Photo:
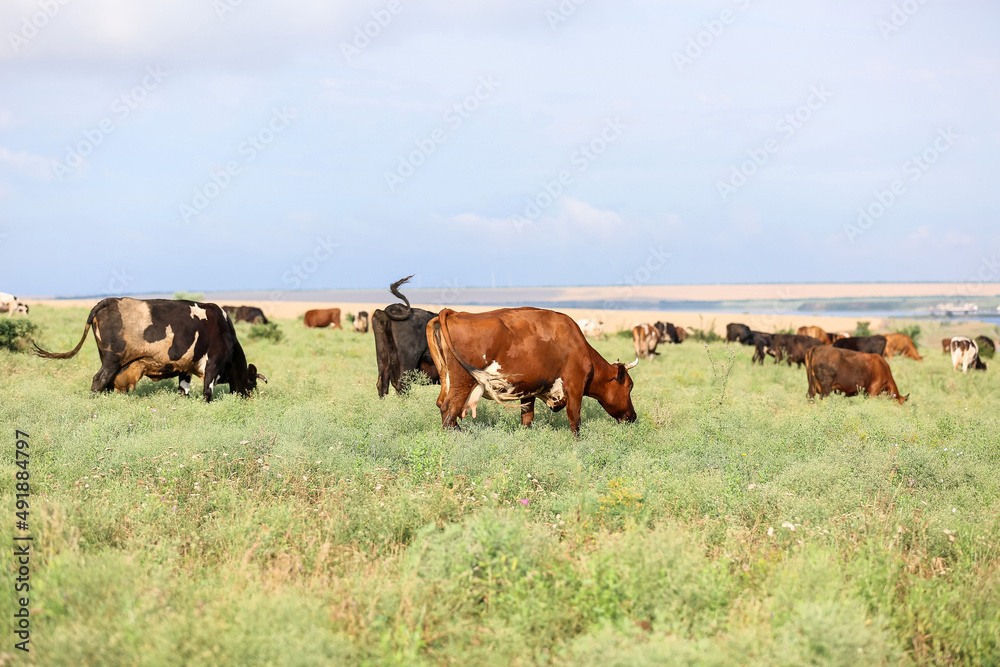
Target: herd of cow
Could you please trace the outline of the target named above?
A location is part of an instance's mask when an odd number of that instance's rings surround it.
[[[631,331],[637,359],[631,363],[607,362],[589,343],[580,323],[559,312],[528,307],[508,308],[475,314],[445,309],[437,313],[413,307],[399,289],[410,277],[392,284],[389,291],[401,301],[369,314],[363,310],[352,319],[355,331],[366,333],[370,324],[374,334],[378,372],[377,389],[380,399],[392,388],[403,393],[415,372],[442,386],[437,401],[444,428],[455,428],[470,411],[474,419],[478,403],[484,396],[520,411],[522,425],[532,424],[536,399],[541,399],[552,411],[566,410],[571,431],[578,436],[583,396],[593,397],[616,420],[629,423],[637,418],[631,399],[633,383],[628,373],[641,359],[653,358],[660,343],[680,344],[688,336],[684,329],[665,322],[635,325]],[[232,322],[269,323],[260,308],[164,299],[141,300],[123,297],[102,299],[90,312],[81,339],[73,350],[65,353],[48,352],[35,345],[36,354],[47,359],[68,359],[78,353],[92,327],[102,365],[93,379],[92,391],[130,391],[143,376],[156,381],[177,376],[181,393],[188,395],[193,375],[204,381],[204,399],[210,402],[216,384],[228,384],[231,391],[248,397],[265,378],[246,358]],[[806,367],[809,398],[839,392],[849,396],[888,394],[902,404],[909,396],[900,396],[887,361],[896,353],[921,361],[911,338],[899,333],[859,337],[827,333],[818,327],[801,327],[795,335],[762,333],[735,322],[727,326],[727,341],[755,347],[754,364],[768,356]],[[978,350],[991,339],[958,337],[944,340],[955,367],[985,369]],[[306,327],[340,327],[340,309],[309,310],[303,319]],[[6,311],[19,310],[12,296]]]

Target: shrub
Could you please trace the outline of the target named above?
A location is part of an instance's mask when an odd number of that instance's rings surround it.
[[[250,329],[248,336],[250,340],[268,340],[274,343],[280,342],[283,338],[283,334],[276,322],[270,322],[266,324],[261,323],[253,324]]]
[[[913,342],[915,346],[918,346],[918,338],[921,333],[921,327],[916,323],[908,325],[902,326],[897,329],[897,332],[908,336]]]
[[[19,352],[26,351],[29,346],[31,337],[40,330],[38,326],[29,320],[25,319],[15,319],[4,317],[0,319],[0,349],[5,349],[14,352]]]
[[[870,328],[870,321],[858,321],[853,336],[857,337],[868,336],[872,335]]]
[[[348,324],[353,324],[355,317],[354,313],[348,312],[345,316],[345,318]]]
[[[204,300],[204,293],[191,292],[183,291],[178,291],[174,293],[174,300],[186,300],[200,302]]]
[[[715,332],[715,320],[713,319],[710,325],[706,328],[697,328],[693,326],[687,329],[690,333],[689,337],[699,341],[707,343],[718,342],[724,342],[724,338]],[[701,320],[699,324],[703,324]]]

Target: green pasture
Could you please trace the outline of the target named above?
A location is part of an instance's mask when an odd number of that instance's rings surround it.
[[[248,325],[237,326],[247,357],[271,380],[249,401],[219,389],[212,404],[204,404],[197,381],[190,397],[177,395],[177,381],[142,381],[133,394],[91,395],[89,383],[100,366],[92,336],[74,360],[48,361],[0,349],[0,501],[5,539],[0,601],[0,664],[91,665],[735,665],[995,665],[1000,663],[1000,366],[983,373],[956,374],[938,342],[949,330],[924,324],[920,362],[896,357],[890,367],[908,402],[835,396],[809,403],[804,368],[750,364],[751,348],[737,348],[730,368],[725,344],[688,340],[632,370],[637,423],[615,424],[592,399],[585,399],[581,439],[573,440],[565,417],[538,404],[534,428],[521,429],[517,411],[486,401],[460,432],[442,432],[435,386],[414,386],[407,395],[377,399],[373,337],[346,331],[306,330],[299,321],[279,321],[283,339],[250,341]],[[15,428],[30,433],[31,653],[14,649],[15,565],[9,546],[15,534]],[[66,352],[80,339],[87,311],[36,307],[31,312],[44,348]],[[633,359],[631,339],[616,335],[593,344],[610,361]]]

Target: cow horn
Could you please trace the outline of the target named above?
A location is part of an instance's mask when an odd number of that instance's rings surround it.
[[[637,366],[638,364],[638,357],[636,357],[636,358],[633,362],[624,365],[625,370],[629,370]]]
[[[268,380],[263,374],[259,373],[257,373],[257,378],[263,380],[266,384],[268,381]]]

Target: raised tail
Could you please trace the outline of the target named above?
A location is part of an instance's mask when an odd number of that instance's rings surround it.
[[[400,307],[399,304],[391,304],[383,310],[389,318],[396,321],[402,321],[408,319],[412,313],[412,309],[409,300],[397,289],[403,284],[407,283],[412,278],[414,273],[390,285],[390,292],[405,303],[405,307]]]
[[[95,305],[88,316],[84,330],[80,340],[74,349],[65,353],[57,353],[45,351],[32,340],[32,345],[37,356],[48,359],[69,359],[76,355],[80,350],[86,339],[89,330],[93,323],[96,314],[109,302],[115,299],[105,299]]]

